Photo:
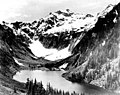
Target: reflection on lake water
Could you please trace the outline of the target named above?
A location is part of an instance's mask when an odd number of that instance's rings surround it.
[[[53,88],[61,89],[62,90],[71,92],[75,91],[77,93],[81,93],[85,92],[83,93],[98,94],[96,95],[100,94],[107,93],[107,91],[99,87],[93,85],[87,84],[83,84],[73,83],[67,80],[62,77],[61,76],[63,72],[64,74],[64,71],[46,71],[36,70],[32,71],[28,70],[23,70],[21,71],[16,73],[16,75],[12,78],[14,79],[21,82],[26,82],[27,80],[27,78],[32,79],[34,80],[36,77],[37,82],[43,81],[42,82],[43,84],[46,89],[46,86],[49,82]]]

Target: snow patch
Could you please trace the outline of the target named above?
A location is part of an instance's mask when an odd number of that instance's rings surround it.
[[[18,62],[16,58],[13,57],[14,60],[18,65],[23,66],[24,66],[22,63]]]
[[[90,52],[90,56],[92,56],[92,52]]]
[[[106,45],[105,44],[105,41],[103,41],[102,46]]]
[[[11,50],[13,49],[9,48],[10,51],[13,51]]]
[[[62,65],[58,68],[63,69],[61,68],[65,69],[67,67],[68,63],[66,63]]]
[[[117,19],[115,17],[113,21],[115,23],[117,23]]]
[[[72,54],[71,53],[69,50],[69,46],[63,49],[58,51],[58,50],[49,56],[48,56],[44,58],[50,60],[54,61],[59,59],[63,59],[68,57]]]
[[[35,56],[40,57],[45,57],[45,59],[52,60],[52,61],[60,59],[65,58],[71,55],[71,52],[68,51],[69,47],[69,46],[61,50],[53,49],[47,49],[43,47],[43,45],[38,41],[40,40],[35,40],[37,41],[32,41],[32,44],[29,45],[29,47]]]
[[[48,55],[50,55],[58,51],[55,49],[48,49],[44,48],[42,44],[41,44],[39,40],[34,41],[33,39],[32,44],[29,44],[29,47],[34,54],[34,55],[38,57],[42,57]]]

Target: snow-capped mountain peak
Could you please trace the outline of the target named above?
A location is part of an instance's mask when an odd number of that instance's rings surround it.
[[[59,52],[61,55],[54,57],[54,60],[56,60],[60,58],[64,58],[69,56],[72,54],[72,50],[71,49],[77,45],[80,41],[86,32],[95,27],[99,17],[102,18],[113,9],[114,6],[113,5],[109,5],[108,7],[96,16],[94,16],[90,14],[85,14],[75,13],[67,9],[64,11],[58,10],[60,11],[48,13],[50,14],[44,18],[42,18],[38,20],[36,20],[31,23],[18,22],[10,23],[3,22],[3,25],[12,29],[14,34],[17,36],[22,36],[23,40],[23,43],[27,43],[28,44],[30,49],[35,53],[35,51],[32,47],[37,44],[39,40],[39,45],[37,46],[40,46],[42,51],[43,50],[48,51],[43,57],[41,53],[40,52],[34,55],[38,56],[36,55],[38,54],[39,58],[41,55],[43,58],[45,55],[47,59],[48,58],[52,58],[49,56],[53,56],[53,54],[55,54]],[[62,49],[64,49],[63,51],[67,51],[68,56],[62,57]],[[93,33],[94,35],[92,36],[95,36],[95,33]],[[50,50],[51,53],[49,53],[49,50]],[[115,18],[114,21],[115,22],[116,22]],[[71,44],[71,42],[75,42]],[[116,13],[117,15],[117,12]],[[43,49],[44,48],[46,49]],[[53,50],[53,53],[52,52]]]

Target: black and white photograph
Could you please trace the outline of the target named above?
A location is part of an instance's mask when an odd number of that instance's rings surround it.
[[[1,0],[0,3],[0,95],[120,95],[120,0]]]

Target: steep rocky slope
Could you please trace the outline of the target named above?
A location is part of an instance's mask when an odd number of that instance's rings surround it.
[[[7,30],[6,32],[3,27],[0,25],[0,66],[1,70],[0,68],[1,73],[6,75],[7,76],[8,76],[12,73],[16,73],[14,72],[18,69],[16,68],[19,68],[19,65],[16,64],[10,52],[10,48],[8,44],[6,43],[5,38],[7,34]]]
[[[68,67],[69,68],[71,68],[68,73],[64,74],[63,76],[72,81],[76,81],[81,82],[79,81],[84,81],[88,83],[94,84],[105,88],[114,89],[118,88],[120,84],[120,79],[119,75],[120,71],[119,54],[120,44],[119,46],[120,29],[119,31],[120,23],[120,2],[118,5],[114,6],[111,5],[106,8],[102,13],[98,14],[98,20],[95,25],[95,26],[85,33],[80,41],[72,51],[76,56],[73,56],[72,59],[74,59],[76,59],[76,61],[71,61]],[[72,58],[68,59],[66,60],[70,60]]]
[[[16,63],[11,52],[11,49],[9,45],[9,41],[13,41],[12,40],[8,40],[9,38],[10,36],[11,38],[12,33],[10,29],[9,30],[8,32],[5,28],[4,30],[4,28],[1,24],[0,26],[0,86],[1,84],[0,89],[0,95],[13,95],[14,89],[13,91],[14,87],[15,87],[21,90],[21,91],[25,91],[24,87],[23,89],[23,84],[13,80],[12,78],[14,74],[18,71],[19,71],[20,66],[17,64]],[[17,95],[20,95],[21,92],[17,92],[20,93]]]

